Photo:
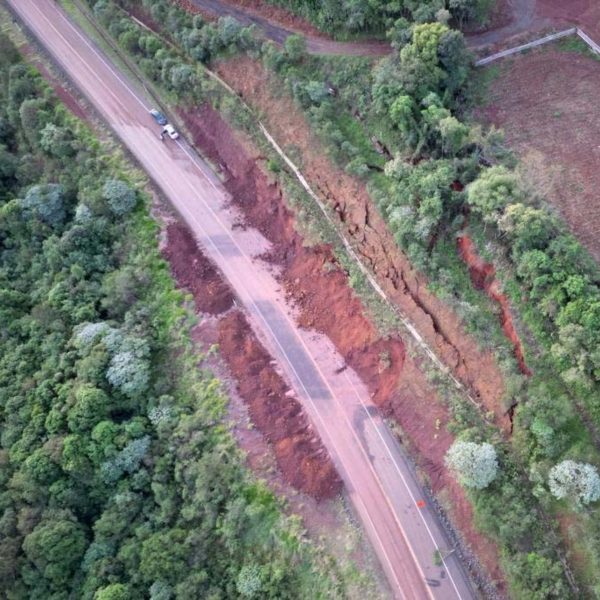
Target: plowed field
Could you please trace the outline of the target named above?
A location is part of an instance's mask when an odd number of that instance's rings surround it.
[[[598,102],[600,95],[600,62],[589,55],[563,51],[555,47],[519,56],[500,64],[501,73],[491,86],[487,104],[478,114],[483,120],[504,129],[508,146],[515,150],[522,162],[521,169],[533,192],[541,195],[558,210],[573,232],[589,250],[596,260],[600,261],[600,117]]]

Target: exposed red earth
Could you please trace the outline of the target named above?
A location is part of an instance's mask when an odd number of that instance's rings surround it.
[[[176,222],[169,225],[167,229],[167,243],[162,255],[168,260],[174,276],[179,286],[190,291],[194,299],[196,310],[201,313],[207,313],[215,315],[224,313],[234,305],[234,296],[218,271],[199,249],[197,243],[187,227],[182,222]]]
[[[515,355],[521,372],[528,376],[532,374],[526,364],[521,341],[515,327],[508,298],[502,292],[498,281],[495,276],[496,272],[493,264],[485,262],[478,254],[474,243],[467,233],[463,233],[457,240],[460,256],[467,265],[473,285],[480,290],[484,290],[490,298],[496,302],[500,309],[500,320],[504,333],[513,346]]]
[[[320,333],[297,327],[293,320],[293,311],[276,281],[271,266],[259,258],[270,246],[256,230],[240,228],[238,212],[226,202],[228,195],[215,175],[182,138],[164,143],[160,142],[143,93],[69,20],[56,3],[50,0],[9,0],[9,5],[22,19],[118,136],[190,227],[195,237],[234,288],[237,300],[246,307],[252,327],[274,357],[311,417],[344,480],[348,496],[387,575],[397,597],[470,598],[474,593],[456,553],[442,559],[442,565],[436,564],[435,549],[448,547],[448,543],[435,512],[421,498],[423,492],[402,449],[390,434],[365,385],[351,368],[339,370],[342,358],[328,339]]]
[[[249,151],[242,144],[217,112],[205,105],[197,111],[182,111],[182,116],[195,137],[196,143],[209,157],[222,165],[227,175],[226,186],[232,195],[232,200],[243,213],[247,223],[260,231],[273,245],[266,259],[282,268],[280,278],[287,295],[299,309],[298,324],[306,329],[314,329],[326,334],[345,358],[348,365],[354,368],[369,387],[376,404],[383,404],[398,385],[405,357],[404,345],[399,338],[381,339],[364,313],[363,305],[350,288],[347,275],[340,267],[329,246],[323,245],[308,246],[295,229],[293,215],[286,207],[280,187],[270,180]]]
[[[292,397],[289,388],[273,367],[273,360],[258,341],[241,312],[233,310],[219,321],[219,350],[237,381],[240,395],[247,404],[252,421],[273,446],[278,466],[287,481],[293,486],[319,500],[336,496],[341,491],[342,483],[317,434],[310,425],[299,402]]]
[[[510,420],[501,401],[504,390],[503,377],[491,352],[481,350],[475,340],[466,333],[457,315],[427,289],[427,282],[423,275],[414,269],[401,251],[365,189],[364,183],[348,175],[330,160],[306,120],[290,98],[280,93],[276,83],[261,65],[247,57],[237,57],[218,65],[218,72],[245,100],[262,114],[267,127],[282,146],[293,145],[302,152],[304,175],[315,189],[335,211],[346,235],[353,241],[361,258],[376,275],[379,283],[393,301],[411,321],[430,346],[480,401],[485,410],[495,413],[497,422],[507,433],[510,429]]]
[[[167,226],[167,243],[162,254],[168,261],[179,286],[192,292],[197,312],[219,315],[218,328],[218,340],[220,352],[237,383],[240,395],[248,407],[251,420],[272,445],[278,465],[286,481],[295,488],[308,494],[319,500],[337,495],[341,489],[341,481],[327,453],[315,432],[311,428],[299,402],[289,395],[289,389],[274,368],[272,358],[256,338],[242,313],[237,310],[227,312],[234,306],[234,298],[231,290],[219,272],[200,250],[190,231],[183,223],[177,221]]]
[[[447,408],[437,399],[435,391],[425,378],[422,365],[406,354],[401,339],[379,339],[373,326],[366,317],[362,304],[349,288],[347,274],[341,270],[329,247],[325,245],[307,246],[294,227],[294,217],[285,206],[282,190],[266,174],[260,166],[261,159],[248,141],[231,130],[218,113],[205,105],[196,111],[182,111],[181,115],[192,132],[196,143],[209,158],[221,164],[226,176],[225,185],[231,193],[233,202],[242,210],[247,224],[260,230],[274,244],[268,258],[281,269],[280,277],[288,295],[299,309],[298,321],[301,326],[316,329],[327,334],[346,359],[346,363],[357,371],[368,385],[374,401],[388,415],[398,422],[402,429],[402,441],[412,449],[434,492],[452,499],[452,519],[501,593],[505,588],[496,548],[492,542],[475,531],[471,506],[463,491],[445,468],[444,457],[453,440],[445,426],[451,420]]]

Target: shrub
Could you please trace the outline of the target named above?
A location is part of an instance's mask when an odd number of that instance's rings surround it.
[[[479,444],[471,442],[466,442],[458,440],[451,447],[448,451],[446,457],[446,462],[449,467],[457,473],[459,481],[466,487],[478,489],[482,489],[488,486],[496,477],[498,468],[496,453],[492,445],[488,443]]]
[[[555,497],[559,499],[570,499],[575,502],[577,506],[586,505],[600,499],[600,477],[595,466],[585,463],[580,463],[570,460],[565,460],[555,466],[550,470],[549,477],[549,484],[550,490]]]

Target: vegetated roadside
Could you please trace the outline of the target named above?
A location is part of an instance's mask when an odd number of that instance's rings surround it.
[[[551,523],[538,513],[536,502],[529,494],[533,483],[536,483],[535,491],[545,509],[553,511],[564,506],[550,506],[548,493],[544,486],[544,474],[548,468],[543,462],[532,465],[539,470],[530,475],[529,482],[513,461],[513,456],[526,462],[535,459],[539,461],[541,456],[557,457],[555,446],[542,448],[540,439],[535,439],[531,434],[538,430],[537,425],[529,429],[531,415],[536,413],[546,421],[547,417],[543,412],[545,397],[548,391],[538,389],[542,381],[549,381],[554,385],[556,380],[544,373],[542,364],[533,380],[536,386],[528,390],[528,403],[525,409],[520,409],[518,413],[519,419],[518,442],[511,448],[503,447],[503,469],[500,480],[482,493],[470,493],[475,501],[480,524],[501,541],[505,548],[512,548],[504,563],[510,571],[517,590],[539,591],[546,597],[548,592],[540,591],[553,589],[552,594],[563,597],[568,594],[562,582],[562,570],[555,560],[552,550],[559,549],[559,542],[553,534]],[[290,47],[290,53],[282,56],[268,50],[266,60],[278,67],[283,66],[290,78],[285,83],[294,84],[292,89],[299,102],[311,110],[317,119],[325,116],[332,119],[339,127],[340,121],[327,108],[336,103],[329,101],[325,102],[324,110],[319,112],[319,105],[324,103],[325,97],[320,93],[324,86],[306,84],[306,73],[301,70],[291,70],[306,60],[296,54],[292,55]],[[449,162],[439,159],[404,166],[399,159],[391,165],[390,174],[401,179],[408,176],[411,187],[410,193],[416,196],[419,192],[420,180],[410,179],[414,175],[425,175],[428,168],[438,169],[441,178],[439,185],[443,186],[441,190],[448,188],[460,195],[459,190],[455,189]],[[569,404],[562,397],[563,420],[558,424],[555,420],[552,425],[559,428],[560,433],[571,443],[575,440],[585,440],[585,431],[581,431],[581,423]],[[454,426],[464,434],[476,435],[480,439],[490,439],[491,432],[478,429],[472,419],[474,415],[467,416],[464,412],[457,416],[455,408],[455,416]],[[359,162],[362,156],[356,156],[356,148],[351,153],[354,141],[364,142],[365,138],[358,135],[345,148],[341,158],[347,160],[348,153],[357,157],[346,168],[361,172],[364,176],[366,165],[368,173],[370,167],[364,163]],[[457,149],[442,146],[442,152],[463,152],[472,144],[463,137],[467,130],[454,120],[450,122],[455,126],[454,131],[460,134],[453,142],[458,144]],[[435,103],[422,112],[420,118],[424,119],[447,118],[445,109],[436,104]],[[493,153],[493,138],[482,138],[473,131],[475,143],[481,145],[480,151]],[[236,103],[220,102],[222,108],[239,123],[246,123],[246,115],[236,114],[231,107]],[[388,134],[383,139],[383,145],[399,143],[397,130],[388,127],[388,132],[381,130],[379,134]],[[477,171],[468,173],[469,164],[476,168],[468,157],[465,163],[456,163],[455,169],[461,164],[460,171],[468,182],[476,175]],[[416,259],[422,260],[424,248],[417,245],[422,242],[413,236],[412,240],[415,245],[409,249]],[[456,273],[446,269],[454,265],[451,255],[447,255],[448,263],[444,272],[453,278],[450,282],[454,286],[455,294],[460,288],[456,287]],[[421,34],[426,29],[443,34],[445,28],[434,24],[416,28],[414,34]],[[403,244],[410,232],[406,228],[402,229],[402,223],[395,222],[396,234]],[[427,120],[410,124],[402,135],[410,135],[421,126],[426,126]],[[406,203],[406,198],[398,197],[402,186],[389,190],[393,195],[393,200],[402,207],[402,202]],[[474,216],[480,216],[481,207],[476,203],[480,200],[470,193],[468,197],[474,209]],[[439,268],[441,259],[440,248],[434,244],[435,254],[431,256],[431,262]],[[485,237],[470,223],[471,234],[476,234],[476,241],[479,248]],[[432,228],[425,215],[421,215],[417,225]],[[351,130],[348,128],[342,132],[331,131],[344,139],[346,133],[357,133],[358,129]],[[187,40],[187,34],[185,29],[177,29],[173,34]],[[394,107],[392,117],[396,119],[404,115]],[[401,138],[403,144],[419,140],[411,137]],[[455,240],[452,241],[452,255],[458,257]],[[434,137],[430,141],[435,149],[437,143],[442,143],[443,138],[438,140]],[[443,248],[448,248],[448,242],[436,235],[432,239],[446,242]],[[452,194],[450,199],[464,201],[465,196],[456,196]],[[394,76],[393,67],[387,60],[385,66]],[[408,223],[413,222],[414,214],[406,213]],[[338,104],[341,109],[349,99],[344,90],[344,103]],[[452,232],[461,223],[457,220],[450,228]],[[407,125],[401,121],[393,127],[402,127]],[[558,456],[570,447],[564,446],[559,451]],[[486,179],[482,177],[481,187],[485,189]],[[468,292],[468,273],[464,270],[467,275],[465,292]],[[161,1],[153,2],[160,11]],[[443,196],[445,203],[449,194],[445,192]],[[410,56],[410,54],[402,53],[401,58]],[[368,141],[360,150],[371,145]],[[410,99],[401,98],[404,101],[410,103]],[[461,146],[461,142],[467,142],[467,146]],[[442,290],[449,288],[446,282]],[[534,391],[538,393],[538,397],[533,397]],[[389,198],[384,207],[389,207]],[[567,567],[563,557],[563,568]],[[501,440],[496,442],[501,448]],[[489,176],[496,173],[490,170]],[[514,303],[516,298],[511,294]],[[362,72],[353,74],[360,76]],[[554,436],[553,429],[550,436]],[[522,511],[529,511],[527,515]]]
[[[146,182],[113,145],[99,142],[86,126],[72,117],[31,67],[22,62],[6,37],[0,34],[0,114],[3,126],[0,138],[2,173],[0,180],[0,264],[2,329],[0,358],[2,439],[0,447],[2,504],[0,546],[3,595],[22,597],[140,598],[155,594],[185,597],[230,596],[253,588],[281,598],[290,588],[336,595],[342,587],[323,553],[305,540],[296,521],[283,516],[280,501],[245,469],[239,452],[224,425],[226,401],[213,374],[196,369],[188,335],[193,319],[158,253],[157,226],[148,213],[149,198],[141,191]]]
[[[600,198],[597,193],[600,186],[600,147],[598,143],[600,127],[597,117],[597,100],[600,95],[600,62],[577,40],[568,40],[563,43],[515,57],[494,67],[497,74],[490,86],[484,105],[477,110],[477,118],[504,130],[507,143],[519,156],[523,178],[533,193],[545,198],[556,208],[573,232],[600,263]]]
[[[211,344],[220,344],[221,352],[241,388],[239,398],[235,383],[228,386],[230,398],[228,412],[236,439],[247,456],[248,464],[260,479],[264,479],[285,503],[285,513],[296,519],[299,514],[313,541],[319,544],[330,573],[336,572],[343,582],[344,598],[387,597],[387,585],[372,553],[344,504],[333,501],[341,492],[341,482],[326,452],[307,422],[298,402],[293,399],[270,358],[257,340],[239,311],[224,316],[234,305],[234,295],[219,273],[201,252],[186,226],[169,215],[164,206],[154,204],[153,216],[160,223],[170,223],[164,233],[163,256],[169,263],[178,286],[190,292],[201,322],[190,331],[194,341],[200,345],[199,368],[206,369],[206,365],[220,376],[231,378],[232,373],[224,368],[221,362],[211,358]],[[19,48],[36,67],[75,116],[89,121],[88,107],[84,100],[52,69],[34,48],[25,43]],[[94,118],[92,124],[104,138],[106,133]],[[222,343],[225,338],[234,344]]]

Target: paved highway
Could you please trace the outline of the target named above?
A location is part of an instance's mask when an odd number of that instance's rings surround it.
[[[188,224],[205,252],[221,269],[249,314],[251,325],[280,365],[331,455],[344,482],[350,498],[386,574],[395,598],[444,600],[473,598],[474,594],[460,562],[453,554],[436,567],[435,550],[446,552],[449,546],[434,514],[422,500],[422,494],[409,464],[372,403],[367,389],[351,369],[338,370],[343,361],[329,341],[319,334],[299,329],[270,266],[257,258],[269,245],[258,232],[234,227],[238,215],[229,205],[228,196],[218,179],[183,140],[161,142],[144,96],[62,11],[53,0],[7,0],[15,12],[102,116]]]

